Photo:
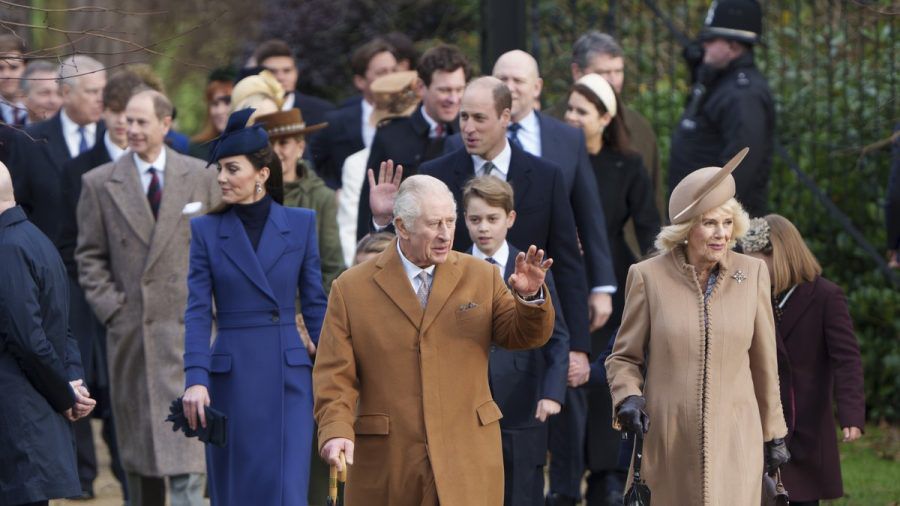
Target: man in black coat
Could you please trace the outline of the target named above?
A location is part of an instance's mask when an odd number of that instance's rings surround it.
[[[337,109],[326,114],[324,121],[328,122],[328,127],[323,130],[310,141],[310,148],[316,172],[333,189],[339,188],[341,183],[341,173],[344,161],[349,155],[372,145],[376,126],[370,121],[374,106],[374,100],[370,87],[377,78],[394,71],[397,62],[393,52],[393,47],[382,39],[376,38],[355,50],[351,59],[354,86],[362,93],[361,97],[353,99]]]
[[[710,166],[721,166],[745,146],[750,150],[739,171],[735,171],[736,197],[752,218],[767,214],[768,186],[774,146],[775,115],[774,102],[766,80],[754,64],[753,44],[758,42],[762,25],[761,8],[756,0],[724,0],[714,3],[707,16],[707,23],[700,36],[704,49],[703,63],[698,69],[690,100],[673,134],[671,145],[668,181],[669,192],[689,173],[699,168]]]
[[[65,269],[55,247],[27,218],[22,208],[17,206],[13,196],[11,179],[5,165],[0,162],[0,391],[0,414],[0,504],[44,504],[51,498],[80,496],[81,488],[77,473],[72,431],[67,419],[73,421],[89,414],[94,404],[83,385],[78,347],[68,330],[68,286]]]
[[[367,166],[378,173],[381,162],[390,160],[403,167],[403,178],[417,173],[418,165],[443,154],[445,138],[457,131],[457,119],[462,95],[471,72],[468,62],[462,52],[455,46],[442,44],[434,47],[425,52],[419,61],[417,69],[421,82],[422,104],[408,118],[398,118],[378,127],[372,144]],[[360,192],[357,231],[357,240],[362,239],[372,228],[372,216],[369,200],[369,185],[367,177]]]
[[[271,39],[260,44],[254,53],[258,66],[270,71],[282,86],[285,91],[283,110],[294,108],[301,110],[302,116],[308,124],[316,125],[325,121],[325,114],[335,109],[332,103],[320,98],[304,94],[297,90],[299,74],[297,62],[292,51],[287,43],[278,39]],[[312,134],[309,138],[313,138],[317,134]]]
[[[507,140],[506,134],[512,101],[509,89],[494,77],[482,77],[469,84],[463,97],[460,115],[460,128],[465,147],[420,166],[419,173],[432,176],[442,180],[454,192],[457,202],[461,202],[462,189],[467,180],[474,176],[493,175],[509,182],[515,190],[517,219],[508,236],[508,241],[521,249],[533,244],[546,250],[548,255],[554,259],[554,273],[566,322],[572,341],[577,336],[585,336],[587,353],[590,345],[588,325],[588,289],[584,263],[578,248],[576,226],[562,170],[557,166],[531,155]],[[473,244],[464,227],[456,226],[454,249],[467,252]],[[376,225],[387,222],[383,207],[373,205]],[[463,219],[460,207],[460,224]]]

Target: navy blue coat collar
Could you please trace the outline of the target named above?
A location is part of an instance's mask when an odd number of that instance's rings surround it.
[[[8,227],[26,220],[28,219],[23,209],[18,205],[0,214],[0,229]]]
[[[222,215],[218,230],[219,236],[223,239],[222,248],[226,256],[232,260],[241,272],[251,280],[259,289],[273,300],[277,301],[268,281],[267,274],[288,248],[290,229],[284,207],[273,202],[261,236],[257,251],[253,250],[242,223],[232,208]]]

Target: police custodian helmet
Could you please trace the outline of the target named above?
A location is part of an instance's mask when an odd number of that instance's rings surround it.
[[[705,19],[704,27],[700,34],[701,41],[716,38],[722,38],[750,44],[758,44],[762,28],[762,14],[759,2],[755,0],[717,0],[712,2]]]

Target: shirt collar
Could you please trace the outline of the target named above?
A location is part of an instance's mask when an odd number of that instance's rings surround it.
[[[510,144],[504,136],[505,147],[493,160],[490,160],[496,168],[492,172],[496,171],[502,175],[502,179],[507,180],[511,159],[511,151]],[[477,155],[472,155],[473,164],[477,174],[482,166],[487,160]]]
[[[433,277],[435,265],[431,265],[424,269],[414,264],[404,255],[400,246],[400,242],[398,239],[397,244],[397,249],[399,254],[406,274],[411,283],[418,276],[420,272],[424,271]]]
[[[79,128],[83,125],[79,125],[72,120],[65,112],[64,108],[60,108],[60,116],[63,132],[65,137],[78,136],[79,134]],[[90,136],[94,136],[96,132],[96,123],[91,123],[82,126],[85,128],[85,135]]]
[[[296,92],[289,92],[285,94],[284,102],[282,107],[282,111],[288,111],[293,108],[296,100]]]
[[[537,115],[536,115],[534,110],[532,109],[522,120],[517,123],[520,125],[522,131],[529,132],[537,132],[539,128]]]
[[[375,107],[364,98],[361,99],[362,116],[364,123],[368,123],[372,113]]]
[[[151,166],[158,172],[164,172],[166,163],[166,149],[164,146],[160,151],[160,153],[156,160],[153,161],[153,163],[149,163],[140,158],[137,153],[132,154],[134,162],[137,167],[140,174],[144,174]]]
[[[495,261],[501,272],[501,274],[505,272],[507,263],[509,256],[509,249],[508,242],[504,241],[498,250],[490,257]],[[472,256],[481,260],[485,260],[489,257],[479,250],[478,247],[473,245]]]
[[[421,108],[422,115],[428,124],[429,126],[429,131],[430,135],[434,135],[435,129],[438,125],[438,122],[431,118],[426,111],[424,105]]]
[[[129,148],[121,148],[111,141],[109,131],[107,130],[104,135],[103,140],[108,153],[112,161],[117,161]]]

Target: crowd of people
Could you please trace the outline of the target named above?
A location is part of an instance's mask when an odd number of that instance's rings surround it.
[[[402,33],[376,38],[355,49],[349,61],[358,95],[339,105],[300,92],[297,56],[283,40],[263,41],[242,69],[212,71],[206,89],[207,118],[201,131],[189,138],[176,130],[176,109],[159,78],[145,65],[112,70],[80,53],[58,62],[30,59],[21,38],[0,34],[0,389],[0,505],[44,504],[57,497],[92,499],[98,468],[91,419],[99,419],[124,502],[131,505],[280,505],[325,504],[328,466],[348,467],[347,505],[620,505],[628,485],[634,439],[643,439],[643,476],[656,504],[760,504],[764,474],[780,476],[795,505],[843,495],[832,408],[835,399],[845,442],[861,437],[865,419],[861,361],[845,296],[827,279],[794,224],[766,208],[775,121],[773,98],[753,59],[763,17],[756,0],[713,1],[700,36],[705,55],[692,71],[697,80],[672,139],[666,192],[654,127],[622,97],[626,53],[612,36],[591,30],[572,43],[571,88],[562,104],[541,104],[542,78],[536,58],[521,49],[501,54],[489,75],[476,76],[464,52],[446,43],[422,51]]]

